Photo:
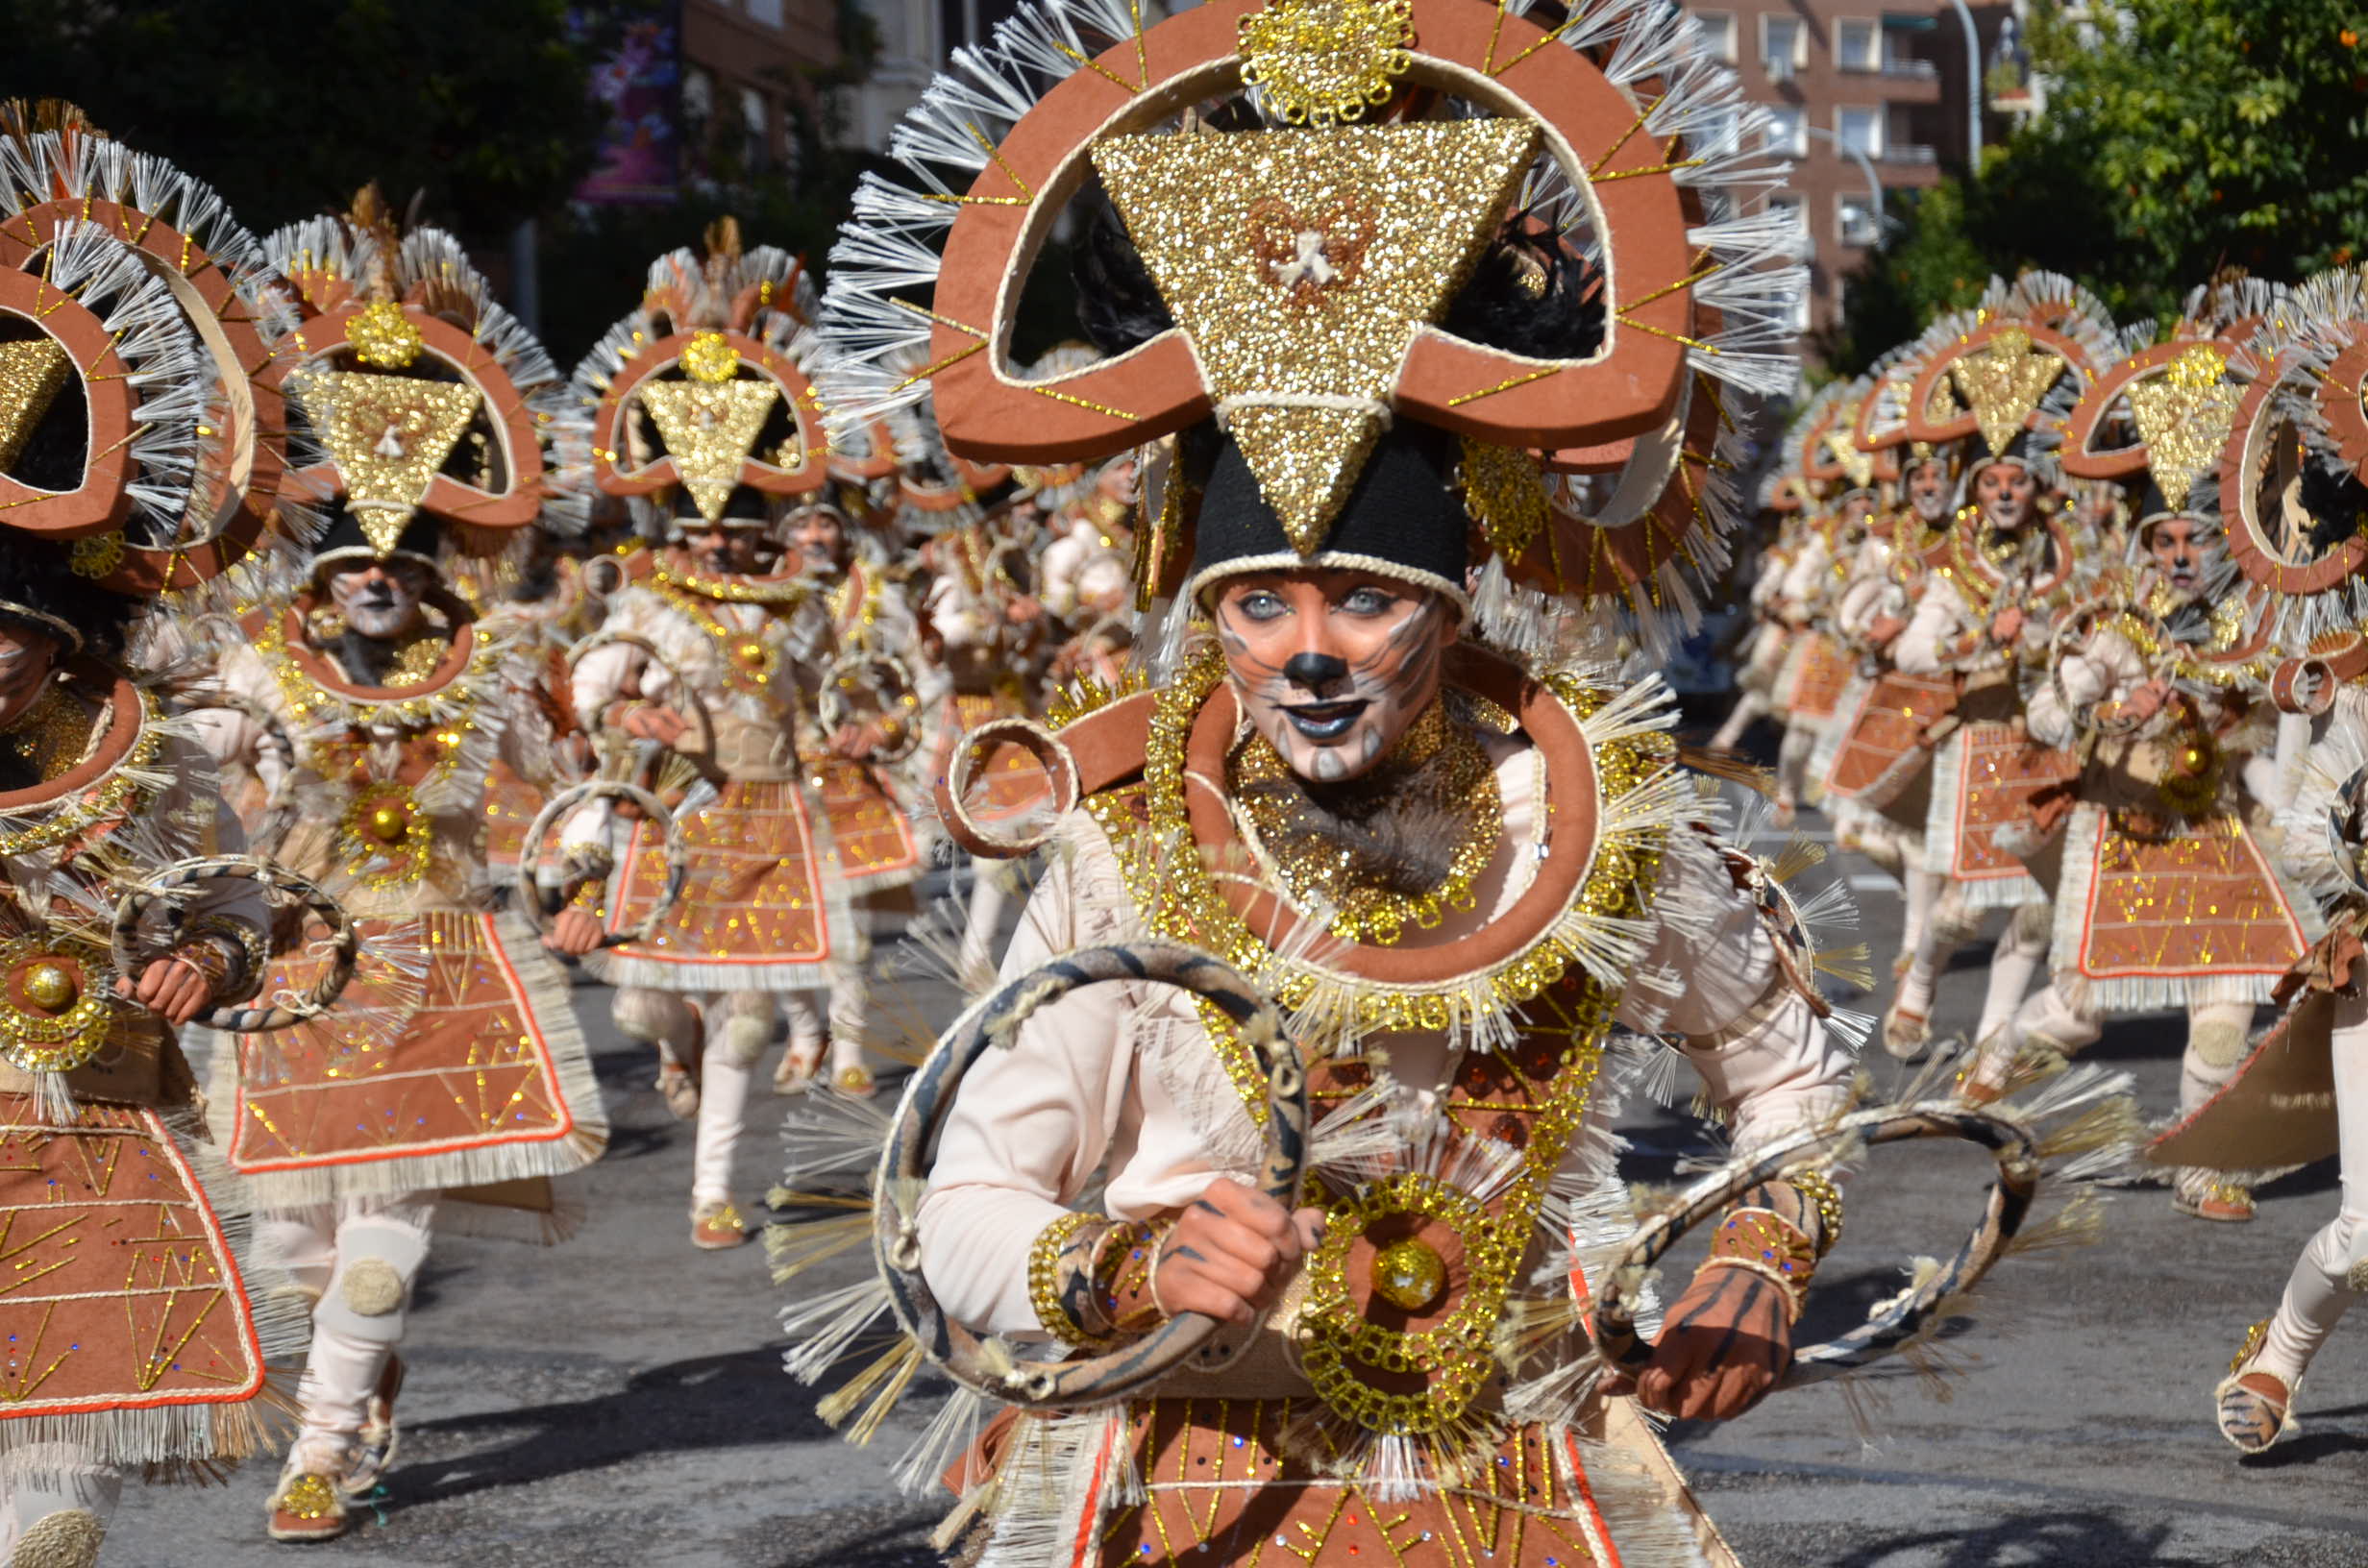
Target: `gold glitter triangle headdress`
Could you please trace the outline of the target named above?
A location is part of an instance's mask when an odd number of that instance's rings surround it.
[[[2139,349],[2115,365],[2084,391],[2068,420],[2061,459],[2066,473],[2079,478],[2126,480],[2147,473],[2169,511],[2184,510],[2192,485],[2215,463],[2232,429],[2243,387],[2230,376],[2230,345],[2210,338],[2177,337]]]
[[[286,457],[282,381],[292,362],[293,342],[254,263],[255,243],[209,189],[162,162],[113,143],[66,104],[0,103],[0,526],[71,543],[75,570],[115,591],[141,597],[197,589],[259,551],[295,549],[295,532],[311,522],[301,506],[276,504]]]
[[[1994,279],[1978,308],[1938,322],[1919,341],[1920,366],[1907,398],[1906,432],[1912,440],[1934,443],[1981,437],[1988,457],[2052,453],[2073,403],[2121,354],[2109,314],[2091,293],[2059,275],[2032,271],[2010,282]]]
[[[298,296],[307,361],[292,385],[328,458],[300,477],[313,493],[347,507],[376,549],[388,551],[415,513],[438,519],[448,547],[466,556],[500,554],[536,525],[560,535],[581,532],[587,521],[584,497],[555,473],[555,453],[581,442],[581,428],[555,366],[533,337],[499,304],[456,239],[437,229],[405,231],[373,185],[360,192],[347,214],[290,225],[268,237],[263,250]]]
[[[868,182],[834,259],[817,371],[833,422],[861,422],[930,397],[949,451],[974,460],[1043,466],[1098,459],[1218,417],[1244,452],[1295,550],[1314,551],[1379,433],[1394,421],[1421,420],[1476,442],[1547,454],[1650,446],[1657,461],[1683,388],[1697,375],[1760,393],[1790,384],[1780,316],[1795,276],[1768,266],[1780,248],[1765,223],[1701,225],[1696,189],[1736,184],[1754,159],[1698,136],[1706,97],[1727,90],[1716,66],[1689,59],[1690,36],[1662,37],[1659,12],[1643,0],[1613,0],[1556,29],[1483,0],[1216,0],[1150,25],[1143,10],[1106,0],[1036,0],[953,65],[897,133],[906,183]],[[1172,323],[1067,373],[1031,377],[1012,356],[1015,314],[1039,249],[1089,176],[1099,178]],[[1454,335],[1442,325],[1458,286],[1517,207],[1571,256],[1598,256],[1602,337],[1587,352],[1538,355]]]
[[[771,246],[744,250],[736,222],[727,218],[708,230],[703,250],[676,249],[654,261],[640,306],[612,326],[574,373],[574,396],[590,423],[585,479],[602,493],[654,507],[679,490],[709,523],[724,522],[734,494],[744,487],[776,499],[809,496],[849,474],[848,455],[833,449],[803,363],[812,352],[807,323],[814,308],[813,287],[798,259]],[[859,444],[863,456],[892,457],[891,443],[868,429]],[[893,460],[865,464],[866,476],[893,472]]]

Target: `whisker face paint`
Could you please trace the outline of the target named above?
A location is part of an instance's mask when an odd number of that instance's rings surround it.
[[[1438,695],[1443,651],[1456,634],[1457,618],[1442,595],[1375,574],[1336,568],[1244,575],[1225,582],[1211,607],[1215,625],[1244,714],[1301,778],[1331,784],[1362,775],[1384,756]]]

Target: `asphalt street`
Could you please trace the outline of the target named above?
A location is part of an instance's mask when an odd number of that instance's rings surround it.
[[[426,1269],[410,1334],[404,1446],[380,1501],[354,1535],[326,1547],[275,1547],[261,1533],[272,1465],[253,1463],[216,1488],[132,1488],[107,1543],[109,1564],[192,1568],[352,1558],[390,1568],[565,1564],[584,1568],[926,1568],[926,1534],[944,1504],[897,1496],[884,1474],[932,1402],[917,1396],[869,1451],[846,1447],[814,1413],[815,1395],[783,1377],[762,1249],[699,1253],[688,1242],[689,1126],[671,1120],[651,1086],[652,1062],[609,1028],[605,991],[577,991],[617,1130],[609,1156],[591,1173],[591,1215],[575,1241],[549,1251],[462,1237],[439,1238]],[[1832,1387],[1783,1395],[1721,1428],[1679,1425],[1670,1440],[1706,1504],[1751,1568],[2337,1568],[2368,1559],[2368,1316],[2331,1342],[2304,1393],[2305,1432],[2259,1459],[2240,1460],[2210,1427],[2210,1391],[2247,1324],[2270,1311],[2293,1256],[2334,1205],[2334,1173],[2314,1165],[2265,1189],[2256,1223],[2216,1228],[2176,1215],[2159,1187],[2118,1194],[2102,1243],[2056,1260],[2010,1260],[1945,1338],[1961,1375],[1935,1400],[1907,1373],[1862,1384],[1873,1408],[1871,1443]],[[1885,1150],[1851,1190],[1847,1239],[1826,1266],[1809,1328],[1842,1328],[1865,1303],[1895,1290],[1908,1257],[1951,1249],[1976,1215],[1983,1165],[1970,1152]],[[2182,1021],[2169,1015],[2119,1020],[2090,1056],[2133,1072],[2150,1114],[2173,1106]],[[1687,1117],[1646,1107],[1626,1118],[1639,1179],[1666,1182],[1704,1138]],[[1846,866],[1879,961],[1894,950],[1901,907],[1887,878],[1863,863]],[[1975,945],[1945,979],[1936,1027],[1965,1027],[1978,1008],[1986,946]],[[767,1100],[743,1152],[743,1192],[753,1201],[776,1175],[778,1100]],[[901,1003],[934,1021],[951,1015],[948,991],[921,985]],[[1898,1071],[1876,1047],[1869,1064],[1880,1085]],[[854,1278],[852,1258],[811,1287]]]

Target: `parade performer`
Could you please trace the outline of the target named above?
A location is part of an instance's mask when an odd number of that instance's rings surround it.
[[[273,503],[287,458],[283,383],[296,355],[288,320],[271,306],[259,250],[211,191],[157,159],[111,143],[66,105],[0,104],[0,1124],[12,1285],[0,1312],[10,1342],[7,1405],[0,1409],[0,1561],[85,1568],[95,1562],[126,1472],[199,1479],[269,1447],[286,1395],[273,1384],[304,1343],[302,1310],[256,1267],[246,1189],[204,1140],[196,1081],[175,1037],[184,1024],[259,992],[275,913],[255,881],[195,885],[172,900],[174,933],[141,940],[128,968],[109,934],[119,902],[193,857],[241,854],[246,839],[187,723],[165,717],[148,658],[186,649],[186,627],[229,568],[252,569],[303,520]]]
[[[1829,625],[1872,499],[1867,497],[1846,511],[1837,493],[1846,475],[1825,442],[1839,417],[1845,386],[1838,383],[1818,395],[1788,432],[1787,447],[1798,450],[1798,485],[1804,499],[1799,545],[1775,591],[1774,615],[1788,628],[1784,660],[1769,700],[1785,725],[1777,764],[1775,825],[1788,828],[1800,804],[1812,799],[1811,763],[1833,724],[1854,667]]]
[[[1141,693],[1087,696],[1040,745],[1077,792],[1004,971],[1135,930],[1183,938],[1225,955],[1279,995],[1311,1051],[1318,1144],[1344,1151],[1295,1213],[1241,1184],[1258,1166],[1269,1084],[1226,1016],[1131,983],[1053,1002],[971,1069],[923,1193],[887,1188],[948,1317],[981,1333],[1103,1346],[1194,1311],[1245,1328],[1283,1298],[1296,1329],[1240,1333],[1241,1359],[1075,1415],[1028,1415],[996,1443],[998,1479],[960,1467],[987,1563],[1250,1560],[1273,1538],[1300,1556],[1447,1565],[1492,1550],[1508,1562],[1728,1560],[1633,1406],[1587,1375],[1571,1329],[1595,1240],[1617,1236],[1606,1037],[1615,1017],[1683,1042],[1746,1147],[1842,1109],[1851,1067],[1750,894],[1757,869],[1711,837],[1665,737],[1659,689],[1522,665],[1485,643],[1549,643],[1562,596],[1637,611],[1712,550],[1736,498],[1718,479],[1732,430],[1723,373],[1772,383],[1782,371],[1713,326],[1669,155],[1603,66],[1645,10],[1615,7],[1580,48],[1493,7],[1432,0],[1372,22],[1371,97],[1411,107],[1347,127],[1336,79],[1303,75],[1297,18],[1232,0],[1148,28],[1097,10],[1032,7],[1002,31],[984,73],[1094,52],[984,158],[954,203],[943,267],[900,233],[893,262],[835,272],[822,330],[847,350],[826,402],[856,415],[905,391],[861,362],[923,258],[934,273],[931,394],[950,447],[1017,461],[1112,452],[1180,429],[1142,547],[1148,579],[1176,605],[1183,660]],[[1721,1417],[1747,1408],[1785,1362],[1795,1288],[1839,1228],[1838,1194],[1811,1178],[1768,1184],[1686,1294],[1638,1392],[1654,1408]],[[1089,158],[1112,206],[1085,218],[1081,289],[1104,361],[1044,383],[1001,366],[1007,274]],[[1593,172],[1605,270],[1529,218]],[[1726,289],[1788,287],[1762,256],[1699,228]],[[1160,134],[1161,114],[1184,87],[1230,96],[1203,135]],[[1687,92],[1728,90],[1700,63],[1655,86],[1683,150]],[[1492,117],[1421,119],[1416,106],[1489,78]],[[921,1351],[908,1345],[832,1403],[900,1389]],[[796,1358],[826,1364],[869,1310],[858,1297]],[[1107,1160],[1106,1216],[1067,1209]],[[932,93],[911,144],[947,149]],[[1736,1251],[1753,1225],[1786,1263]],[[1548,470],[1603,479],[1608,507]]]
[[[947,694],[934,708],[924,749],[923,779],[946,778],[955,765],[954,750],[972,730],[997,720],[1030,718],[1042,711],[1042,690],[1054,629],[1048,603],[1023,586],[1022,574],[1062,585],[1066,607],[1074,604],[1075,564],[1053,554],[1059,540],[1036,561],[1042,574],[1028,572],[1030,541],[1004,532],[1019,497],[1010,505],[939,534],[925,544],[920,555],[931,577],[923,601],[921,647],[925,657],[941,672]],[[1019,748],[1004,748],[984,768],[963,806],[976,821],[994,825],[1039,809],[1051,797],[1050,780],[1040,761]],[[955,971],[975,981],[993,972],[990,949],[1011,894],[1001,867],[976,864],[955,953]],[[1130,597],[1130,586],[1122,576],[1122,595]]]
[[[1861,540],[1848,559],[1830,623],[1856,670],[1809,765],[1839,847],[1863,853],[1900,879],[1904,897],[1903,943],[1892,972],[1902,973],[1935,911],[1936,880],[1923,870],[1924,821],[1929,792],[1930,724],[1955,692],[1948,682],[1903,674],[1892,668],[1890,653],[1922,587],[1924,529],[1916,510],[1897,504],[1899,450],[1904,442],[1904,396],[1916,365],[1912,355],[1887,355],[1845,398],[1823,440],[1865,497],[1875,485]],[[1887,1035],[1886,1045],[1900,1053],[1904,1042]]]
[[[2075,592],[2084,556],[2063,510],[2056,454],[2061,420],[2116,352],[2109,317],[2084,290],[2054,275],[2033,272],[2010,283],[1993,279],[1980,309],[1929,328],[1906,404],[1906,430],[1912,441],[1981,443],[1964,463],[1953,525],[1927,551],[1928,576],[1911,620],[1892,647],[1894,666],[1902,674],[1950,686],[1923,725],[1933,753],[1922,874],[1936,884],[1950,879],[1999,883],[1980,894],[1959,894],[1959,908],[2029,905],[2035,891],[2020,882],[1998,834],[2025,819],[2031,791],[2060,779],[2061,765],[2029,747],[2020,727],[2022,671],[2043,664],[2057,610]],[[1887,1045],[1908,1055],[1929,1039],[1933,995],[1958,923],[1925,921],[1885,1019]],[[2008,928],[2009,946],[2032,926],[2020,918]],[[2020,999],[2019,988],[2001,1004],[2008,1013]]]
[[[909,900],[902,891],[926,869],[932,838],[919,796],[914,760],[926,747],[930,716],[943,713],[950,682],[947,665],[925,657],[920,616],[904,583],[914,563],[902,551],[897,517],[871,514],[856,494],[841,489],[842,503],[813,499],[800,503],[787,522],[790,551],[810,595],[794,618],[791,674],[802,696],[797,741],[834,846],[836,883],[853,907],[843,974],[834,977],[828,999],[829,1088],[841,1094],[869,1097],[876,1089],[866,1056],[872,928]],[[1022,626],[1038,614],[1024,599],[1020,605]]]
[[[313,220],[275,233],[265,247],[303,309],[306,359],[290,387],[327,459],[297,478],[332,509],[306,578],[263,600],[219,638],[213,674],[189,696],[215,757],[258,779],[279,806],[270,849],[299,872],[337,886],[362,928],[369,959],[353,1007],[274,1037],[222,1036],[213,1069],[215,1133],[227,1158],[271,1208],[270,1237],[313,1299],[310,1354],[300,1394],[303,1421],[268,1507],[271,1538],[303,1541],[340,1535],[395,1454],[406,1307],[435,1226],[499,1208],[537,1239],[564,1227],[550,1179],[587,1166],[605,1148],[608,1125],[561,972],[515,913],[500,913],[486,861],[486,778],[494,756],[539,788],[556,784],[538,662],[485,629],[449,584],[443,559],[513,546],[554,505],[544,445],[570,417],[559,375],[523,329],[491,300],[456,239],[432,228],[402,233],[372,189],[344,217]],[[562,947],[580,952],[599,939],[598,924],[580,914],[558,929]]]
[[[2325,912],[2327,931],[2278,988],[2287,1011],[2212,1096],[2158,1140],[2152,1158],[2177,1167],[2203,1161],[2228,1173],[2338,1155],[2343,1178],[2338,1211],[2301,1252],[2274,1314],[2249,1329],[2214,1396],[2217,1430],[2243,1454],[2258,1454],[2298,1428],[2296,1397],[2316,1354],[2368,1284],[2368,1006],[2362,1003],[2359,962],[2368,900],[2361,893],[2362,779],[2368,772],[2368,708],[2360,692],[2368,657],[2356,608],[2368,544],[2368,410],[2359,392],[2368,368],[2368,280],[2357,268],[2318,276],[2286,294],[2212,386],[2234,401],[2232,422],[2218,459],[2217,499],[2231,555],[2248,581],[2269,597],[2273,624],[2291,655],[2267,680],[2268,695],[2285,711],[2315,716],[2324,732],[2295,771],[2300,785],[2281,820],[2284,861],[2305,879]]]
[[[688,878],[676,911],[654,935],[591,955],[587,967],[619,989],[614,1013],[620,1030],[657,1048],[660,1090],[677,1115],[697,1121],[690,1221],[694,1245],[724,1250],[745,1241],[749,1223],[736,1198],[733,1167],[754,1069],[777,1026],[777,995],[859,983],[858,943],[820,792],[809,793],[806,760],[822,757],[799,667],[819,643],[823,592],[791,536],[803,510],[833,492],[832,454],[802,367],[810,289],[796,259],[770,246],[746,251],[728,219],[710,230],[703,251],[677,250],[654,261],[642,306],[616,325],[576,371],[577,396],[593,419],[589,479],[603,494],[627,500],[651,545],[629,584],[609,597],[602,631],[583,645],[571,682],[578,720],[606,749],[652,750],[688,766]],[[654,823],[611,823],[626,835],[604,917],[612,930],[629,929],[659,896],[667,876]],[[785,1072],[802,1087],[820,1066],[825,1043],[810,1010],[793,1009]]]

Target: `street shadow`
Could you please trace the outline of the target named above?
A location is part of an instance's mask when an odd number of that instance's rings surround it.
[[[2197,1557],[2160,1556],[2172,1526],[2157,1525],[2133,1528],[2112,1516],[2095,1511],[2015,1518],[1974,1530],[1933,1531],[1885,1538],[1832,1559],[1830,1568],[1887,1568],[1912,1561],[1939,1568],[2226,1568],[2223,1564]]]
[[[824,1440],[832,1433],[812,1409],[818,1393],[801,1386],[781,1371],[778,1348],[770,1346],[675,1362],[633,1375],[623,1388],[595,1398],[407,1424],[411,1435],[464,1438],[490,1433],[505,1438],[501,1446],[457,1457],[404,1464],[387,1478],[388,1503],[397,1509],[444,1502],[494,1488],[528,1485],[622,1463],[655,1453],[680,1453]]]
[[[2355,1432],[2331,1431],[2316,1424],[2307,1426],[2302,1433],[2277,1444],[2264,1454],[2239,1457],[2238,1465],[2244,1471],[2273,1471],[2314,1464],[2326,1459],[2368,1451],[2368,1437]],[[2322,1411],[2306,1410],[2305,1414],[2312,1424],[2368,1410],[2368,1407],[2355,1407],[2348,1410]]]

